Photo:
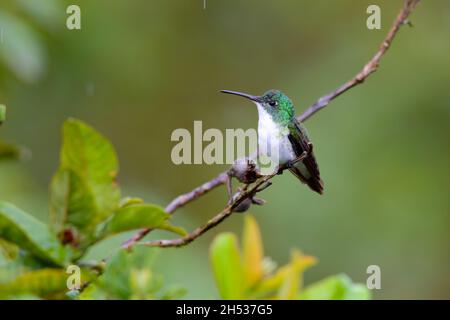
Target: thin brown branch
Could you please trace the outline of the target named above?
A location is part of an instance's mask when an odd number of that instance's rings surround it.
[[[225,184],[228,180],[228,176],[227,172],[223,172],[214,178],[191,191],[185,194],[179,196],[172,201],[165,209],[167,213],[172,213],[179,208],[184,206],[190,202],[205,194],[216,187]]]
[[[400,11],[387,35],[381,44],[378,51],[375,54],[364,66],[360,72],[356,74],[353,78],[342,85],[335,90],[321,97],[298,117],[298,120],[302,122],[308,119],[314,114],[325,107],[334,99],[350,89],[364,82],[367,77],[368,77],[378,69],[380,61],[382,57],[390,47],[394,39],[401,27],[408,22],[408,18],[411,13],[419,2],[421,0],[405,0],[402,11]]]
[[[333,100],[350,89],[362,83],[373,73],[378,69],[382,57],[390,47],[399,30],[403,25],[408,23],[408,18],[420,0],[405,0],[403,7],[397,16],[391,28],[381,44],[378,50],[374,55],[354,77],[333,91],[321,97],[298,117],[299,121],[305,121],[320,110],[324,108]],[[226,206],[223,210],[202,226],[193,231],[185,237],[169,240],[159,240],[144,242],[140,243],[148,246],[171,247],[177,247],[185,245],[193,241],[207,231],[219,224],[233,213],[233,209],[237,207],[241,202],[259,192],[258,188],[263,184],[273,178],[274,174],[264,177],[257,181],[251,189],[243,191],[236,199]],[[166,212],[174,213],[177,209],[202,196],[213,189],[221,185],[226,184],[228,177],[227,172],[223,172],[214,178],[195,189],[174,199],[166,208]],[[129,248],[149,233],[152,229],[143,229],[137,233],[123,244],[123,248]]]
[[[275,173],[273,174],[267,175],[261,178],[249,189],[241,192],[237,198],[233,201],[206,223],[203,226],[199,227],[184,237],[180,238],[165,240],[156,240],[144,242],[138,242],[138,244],[143,245],[157,247],[178,247],[186,245],[193,241],[200,236],[212,228],[216,226],[222,222],[232,214],[234,209],[238,206],[249,197],[253,197],[256,193],[261,191],[267,188],[270,184],[265,184],[277,174]]]
[[[179,208],[184,206],[190,202],[202,196],[218,186],[225,184],[228,180],[228,176],[227,172],[224,172],[215,177],[189,192],[179,196],[170,202],[168,206],[166,206],[165,211],[168,213],[172,214]],[[152,229],[148,228],[147,229],[143,229],[138,232],[132,237],[123,243],[122,246],[123,248],[128,249],[148,234]]]

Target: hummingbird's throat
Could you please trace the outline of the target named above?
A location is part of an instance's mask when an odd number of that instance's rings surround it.
[[[296,158],[294,151],[288,137],[289,133],[288,127],[285,125],[276,121],[272,115],[261,105],[257,103],[259,116],[258,127],[258,153],[260,157],[269,158],[271,163],[276,166],[282,165]]]

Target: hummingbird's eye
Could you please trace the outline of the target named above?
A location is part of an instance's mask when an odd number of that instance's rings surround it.
[[[270,101],[269,104],[271,107],[274,107],[278,105],[278,101]]]

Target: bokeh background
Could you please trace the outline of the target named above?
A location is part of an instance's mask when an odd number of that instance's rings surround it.
[[[46,222],[47,216],[47,185],[58,163],[60,125],[68,117],[77,117],[91,124],[111,139],[117,149],[121,163],[120,183],[128,194],[140,196],[163,206],[176,196],[192,188],[227,168],[219,165],[174,165],[171,161],[171,132],[177,128],[193,129],[193,120],[203,120],[203,128],[251,128],[257,125],[257,110],[243,100],[218,94],[218,89],[231,89],[259,94],[270,88],[280,88],[292,98],[299,113],[321,96],[352,77],[375,52],[402,5],[400,0],[393,1],[207,0],[207,8],[203,10],[203,0],[106,0],[86,1],[28,0],[2,0],[0,6],[0,102],[8,105],[8,120],[0,130],[1,139],[23,145],[29,151],[23,162],[0,162],[0,198],[14,203]],[[281,264],[288,261],[290,248],[297,247],[319,259],[319,264],[306,273],[306,284],[335,273],[345,272],[357,281],[366,282],[366,267],[375,263],[382,268],[382,289],[373,292],[376,299],[450,298],[450,202],[449,198],[450,128],[450,4],[447,0],[422,1],[412,16],[413,28],[404,27],[383,60],[379,71],[370,77],[366,83],[345,94],[305,123],[313,140],[326,188],[324,197],[316,195],[288,174],[277,177],[274,186],[265,192],[266,206],[251,208],[262,228],[266,254]],[[241,233],[243,215],[237,214],[184,249],[167,249],[162,252],[157,267],[168,283],[176,283],[189,289],[186,298],[218,298],[208,259],[208,247],[214,235],[225,230]],[[221,209],[227,199],[223,187],[178,212],[175,218],[176,224],[192,228],[202,223]],[[71,2],[80,5],[82,12],[82,31],[70,31],[65,28],[66,8]],[[382,30],[366,29],[366,7],[377,3],[382,9]],[[90,254],[94,259],[116,250],[121,238],[114,238],[94,248]]]

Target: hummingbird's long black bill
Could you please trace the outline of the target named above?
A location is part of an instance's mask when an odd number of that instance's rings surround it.
[[[223,93],[230,94],[240,96],[256,102],[258,102],[260,101],[260,97],[259,96],[255,96],[248,94],[235,91],[225,90],[221,90],[219,91]]]

